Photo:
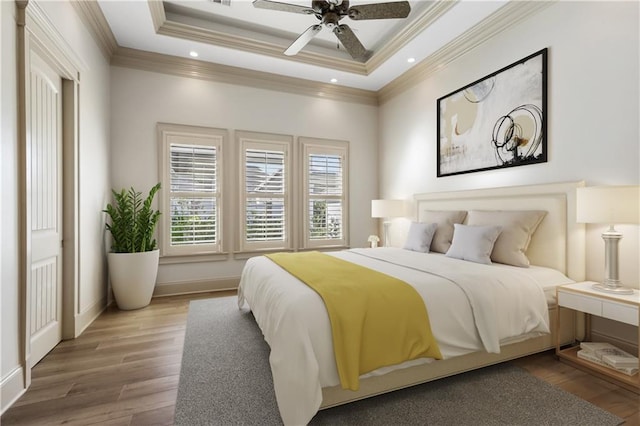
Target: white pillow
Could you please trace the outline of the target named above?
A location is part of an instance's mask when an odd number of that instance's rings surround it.
[[[523,211],[477,211],[473,210],[468,213],[467,220],[467,225],[479,225],[486,226],[493,225],[502,227],[502,231],[495,242],[491,255],[491,261],[521,267],[529,267],[530,262],[525,253],[530,243],[533,234],[547,213],[544,211],[533,210]]]
[[[404,249],[421,252],[428,252],[431,244],[432,239],[437,228],[437,223],[426,223],[412,222],[409,231],[404,247]]]
[[[434,211],[428,210],[422,212],[421,220],[426,223],[436,223],[438,226],[433,237],[431,244],[430,251],[441,253],[446,253],[450,247],[454,231],[454,223],[463,223],[463,222],[467,213],[466,211]]]
[[[445,256],[485,264],[492,264],[490,257],[495,242],[501,231],[501,226],[471,226],[459,224],[454,224],[454,232],[451,246]]]

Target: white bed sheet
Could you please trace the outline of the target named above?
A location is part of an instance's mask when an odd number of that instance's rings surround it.
[[[433,333],[445,359],[481,350],[498,353],[500,344],[549,332],[548,306],[545,290],[572,281],[558,271],[540,267],[520,268],[497,264],[483,265],[449,258],[443,255],[419,253],[395,248],[353,249],[329,254],[396,277],[412,285],[425,301]],[[248,303],[271,350],[270,359],[275,391],[281,416],[285,424],[307,424],[319,408],[322,398],[321,387],[339,385],[333,350],[330,323],[323,301],[317,293],[264,256],[248,259],[243,271],[238,293],[239,308]],[[363,376],[382,374],[395,369],[433,361],[425,358],[394,366],[384,367]]]

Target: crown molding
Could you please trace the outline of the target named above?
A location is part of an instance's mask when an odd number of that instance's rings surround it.
[[[156,34],[167,20],[167,16],[164,12],[164,5],[162,1],[154,0],[148,0],[147,3],[149,6],[149,10],[151,13],[151,20],[153,23],[153,29],[155,30]]]
[[[369,105],[378,105],[378,98],[376,92],[308,80],[241,68],[217,64],[150,52],[127,48],[119,47],[111,58],[111,65],[198,79],[245,86],[274,91],[285,92],[334,100]]]
[[[283,56],[284,47],[278,44],[267,42],[253,38],[236,36],[217,31],[185,24],[169,20],[166,16],[162,2],[155,0],[148,0],[154,26],[157,34],[184,39],[257,54],[324,67],[360,75],[368,75],[367,65],[350,59],[336,58],[314,52],[302,51],[293,56]]]
[[[304,63],[361,75],[368,75],[366,64],[347,59],[335,58],[318,53],[307,51],[302,51],[293,56],[283,56],[283,46],[276,44],[250,38],[235,36],[216,31],[192,26],[167,20],[162,24],[157,32],[158,34],[210,44],[226,48],[248,52],[296,62]]]
[[[411,23],[375,52],[367,62],[367,73],[371,73],[396,53],[419,34],[436,21],[448,11],[457,4],[459,0],[453,0],[449,1],[439,1],[433,2],[431,6],[417,19]]]
[[[78,0],[70,2],[76,11],[98,45],[108,62],[118,47],[117,42],[99,5],[96,0]]]
[[[556,2],[558,0],[549,0],[545,1],[511,1],[484,20],[470,29],[388,84],[377,92],[379,104],[384,103],[419,83],[444,66],[452,62],[483,43],[512,26],[538,13]]]
[[[511,1],[484,20],[376,92],[257,71],[120,47],[117,43],[97,2],[90,0],[79,0],[72,3],[96,40],[102,51],[111,61],[112,65],[239,85],[329,99],[371,105],[382,104],[419,83],[442,67],[452,62],[501,32],[555,3],[558,0],[534,1]],[[457,3],[453,1],[436,2],[418,19],[378,51],[365,65],[351,61],[340,60],[344,62],[353,62],[363,75],[376,68],[398,49]],[[191,40],[204,41],[210,36],[185,25],[167,21],[162,1],[148,0],[154,27],[168,35],[179,37],[189,35]],[[301,62],[313,63],[313,55],[301,53],[291,58],[301,58]],[[244,39],[239,41],[249,50],[257,42]],[[281,57],[280,46],[276,54]],[[341,69],[334,63],[334,69]],[[338,61],[328,58],[331,62]]]
[[[149,0],[148,3],[155,32],[157,33],[162,25],[164,24],[167,19],[162,1],[154,0]]]
[[[336,58],[321,54],[304,50],[291,57],[283,57],[283,46],[251,38],[237,36],[172,21],[167,18],[162,1],[154,0],[148,0],[154,27],[158,34],[170,36],[268,56],[334,69],[360,75],[368,75],[376,69],[416,36],[457,4],[458,0],[433,2],[431,6],[419,17],[388,41],[379,49],[364,63],[359,62],[349,59]]]

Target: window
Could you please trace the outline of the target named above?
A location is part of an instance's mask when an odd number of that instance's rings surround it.
[[[221,252],[221,214],[222,210],[221,181],[222,147],[227,136],[227,130],[166,124],[159,123],[158,128],[161,145],[160,154],[160,172],[162,185],[161,196],[161,210],[160,245],[163,256],[214,253]]]
[[[164,263],[185,262],[180,256],[192,256],[191,261],[222,260],[231,249],[230,237],[235,240],[234,249],[238,254],[265,251],[334,248],[348,246],[348,142],[332,140],[300,137],[294,142],[294,136],[246,131],[234,131],[234,150],[227,152],[228,131],[224,129],[158,123],[159,155],[159,171],[162,188],[159,195],[160,209],[162,214],[159,226],[159,243]]]
[[[303,206],[304,237],[303,248],[314,248],[336,246],[346,246],[348,242],[348,222],[347,218],[348,206],[347,202],[348,164],[348,143],[341,141],[332,141],[308,138],[299,138],[302,148],[303,155],[302,163],[304,187]]]
[[[240,251],[247,251],[291,248],[291,196],[290,183],[291,179],[290,152],[292,144],[292,137],[288,136],[238,131],[236,135],[236,142],[240,151],[240,189],[242,196],[240,203]]]

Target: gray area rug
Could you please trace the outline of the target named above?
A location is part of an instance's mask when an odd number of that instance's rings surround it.
[[[528,374],[525,370],[505,363],[337,407],[320,411],[312,420],[312,425],[596,425],[600,426],[622,424],[621,419],[585,401]],[[252,315],[247,309],[238,310],[236,296],[192,301],[189,309],[175,415],[175,424],[188,426],[207,425],[281,425],[268,358],[270,351]]]

